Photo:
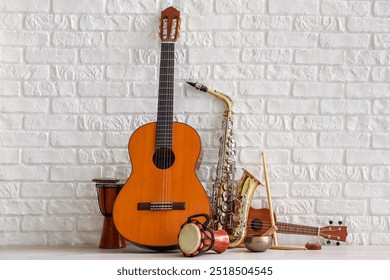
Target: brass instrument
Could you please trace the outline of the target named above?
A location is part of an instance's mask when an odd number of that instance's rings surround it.
[[[211,208],[211,227],[215,230],[223,229],[229,234],[229,247],[235,247],[241,244],[245,237],[249,210],[254,192],[256,188],[260,183],[255,177],[251,175],[248,171],[244,170],[241,178],[239,182],[235,184],[234,176],[236,169],[236,159],[235,142],[232,130],[233,123],[232,116],[232,100],[225,94],[210,89],[199,83],[186,82],[199,90],[209,93],[224,101],[227,107],[224,112],[222,124],[223,134],[220,140],[219,158],[217,166],[216,176],[214,181],[210,200]]]

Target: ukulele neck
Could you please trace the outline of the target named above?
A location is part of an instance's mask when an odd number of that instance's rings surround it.
[[[162,42],[161,45],[160,71],[159,76],[158,106],[157,119],[156,142],[156,148],[161,148],[163,147],[172,148],[172,139],[173,117],[173,110],[174,88],[174,58],[175,46],[173,42]]]
[[[278,228],[278,232],[286,234],[308,235],[313,236],[319,236],[320,230],[320,228],[318,227],[306,226],[291,224],[279,222],[276,222],[276,227]]]

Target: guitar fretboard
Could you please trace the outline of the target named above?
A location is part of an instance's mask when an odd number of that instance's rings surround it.
[[[156,142],[156,149],[163,147],[172,148],[172,138],[173,116],[173,109],[174,87],[174,55],[175,47],[174,43],[170,43],[163,42],[161,45],[161,53],[160,66],[159,83],[158,106],[157,119]]]

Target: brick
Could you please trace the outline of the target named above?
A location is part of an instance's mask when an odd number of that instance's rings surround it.
[[[99,30],[104,31],[108,30],[112,31],[119,30],[124,30],[124,31],[128,30],[130,25],[130,21],[129,17],[125,16],[114,16],[94,15],[85,15],[80,17],[80,29],[83,30]]]
[[[387,49],[387,47],[390,41],[390,35],[388,34],[374,34],[374,44],[375,48],[380,48]]]
[[[77,54],[76,50],[57,49],[43,48],[38,49],[34,48],[26,48],[26,61],[29,63],[46,64],[67,63],[69,64],[76,63],[77,58]]]
[[[277,0],[269,3],[269,12],[272,14],[276,13],[278,14],[282,13],[282,14],[286,13],[287,14],[317,14],[317,13],[319,9],[319,1],[308,1],[304,0],[304,1]]]
[[[384,150],[348,150],[346,154],[346,162],[352,164],[389,164],[390,162],[390,151]]]
[[[338,66],[323,66],[319,68],[319,81],[332,81],[345,82],[349,81],[354,82],[361,82],[368,81],[369,77],[369,68],[363,67],[358,67]]]
[[[94,96],[92,97],[107,96],[113,97],[118,96],[127,96],[129,93],[129,89],[127,84],[126,83],[104,82],[99,82],[93,81],[95,82],[80,82],[78,91],[81,96]]]
[[[30,30],[49,30],[47,31],[54,30],[77,30],[77,24],[78,20],[77,16],[73,15],[64,15],[42,14],[30,14],[26,16],[25,21],[26,28]]]
[[[220,1],[216,1],[216,12],[219,13],[249,13],[247,12],[254,13],[263,13],[264,11],[264,6],[265,4],[263,0],[259,1],[249,0],[228,0],[230,1],[218,0]]]
[[[368,131],[386,131],[390,130],[390,117],[385,116],[381,117],[367,116],[368,117],[362,116],[358,116],[360,117],[348,117],[346,123],[346,128],[351,131],[357,131],[361,130]]]
[[[314,147],[316,138],[314,133],[274,133],[270,132],[272,133],[267,133],[266,138],[266,143],[268,147]]]
[[[294,149],[293,152],[293,161],[297,163],[341,163],[343,159],[343,151],[339,149]]]
[[[284,16],[269,16],[265,15],[261,16],[253,15],[244,15],[244,16],[242,20],[242,26],[244,30],[291,30],[292,28],[292,21],[293,21],[292,17]]]
[[[210,66],[206,65],[184,65],[176,68],[175,69],[175,79],[180,80],[204,80],[210,77],[211,70]],[[231,71],[234,71],[235,66],[231,66],[234,67]]]
[[[254,81],[243,81],[241,82],[240,83],[240,89],[239,87],[240,94],[247,96],[287,96],[289,92],[289,83],[287,82],[279,81],[281,82],[261,81],[262,82]]]
[[[261,163],[261,155],[259,151],[255,149],[246,148],[246,149],[241,150],[239,154],[239,159],[243,164],[252,165],[258,165],[258,167]],[[283,164],[289,162],[290,158],[290,154],[289,151],[285,150],[272,150],[272,152],[268,153],[267,160],[268,163],[273,164]]]
[[[157,0],[108,0],[107,9],[109,13],[121,13],[142,14],[149,13],[156,14],[157,12],[158,5],[157,4]]]
[[[45,80],[49,78],[50,71],[49,66],[45,65],[36,65],[6,64],[2,64],[0,67],[0,79],[6,79],[29,80]]]
[[[234,30],[238,29],[239,25],[239,21],[237,16],[231,15],[218,15],[211,17],[211,18],[207,16],[193,16],[189,18],[188,25],[188,30],[192,31],[197,30],[229,30],[233,29]]]
[[[383,115],[389,115],[390,111],[390,103],[389,101],[381,100],[382,101],[375,100],[373,104],[373,110],[374,114]]]
[[[143,47],[156,48],[158,41],[155,33],[137,32],[107,32],[107,43],[108,47]]]
[[[91,200],[87,200],[83,199],[85,200],[49,200],[48,203],[48,213],[51,214],[93,214],[98,213],[98,207],[97,203],[95,199]]]
[[[362,200],[343,200],[339,199],[335,200],[328,200],[325,199],[321,200],[317,200],[317,209],[318,213],[323,214],[339,214],[358,215],[362,215],[366,213],[367,205],[366,201]]]
[[[363,114],[365,115],[369,113],[370,109],[370,104],[368,101],[364,100],[360,101],[361,100],[323,100],[320,104],[321,108],[321,112],[325,114],[343,114],[356,115]]]
[[[91,3],[90,1],[86,0],[53,0],[53,11],[56,13],[103,13],[105,10],[105,1],[103,0],[97,0]]]
[[[271,80],[275,79],[276,80],[306,80],[310,81],[315,79],[318,71],[316,66],[284,65],[269,65],[267,68],[266,75],[267,79]]]
[[[366,32],[385,33],[390,31],[389,23],[390,25],[390,20],[386,18],[362,18],[360,17],[358,18],[353,17],[348,19],[348,28],[353,32]]]
[[[317,47],[318,43],[318,35],[313,32],[280,32],[268,31],[267,43],[269,46],[280,47]]]
[[[369,34],[349,34],[339,33],[341,34],[335,33],[322,33],[319,37],[319,46],[323,48],[347,48],[345,49],[352,48],[368,48],[370,42],[370,38]]]
[[[210,47],[212,43],[212,37],[217,37],[217,35],[211,36],[213,35],[209,32],[205,31],[205,32],[196,32],[186,31],[188,32],[183,32],[180,37],[176,44],[180,47],[188,48],[189,47],[193,48],[200,47]],[[217,39],[214,40],[218,41]]]
[[[1,132],[0,135],[0,143],[1,141],[3,147],[37,147],[46,146],[48,142],[48,134],[44,132],[27,132],[21,131],[23,132]]]
[[[319,179],[322,180],[341,181],[339,180],[358,181],[368,181],[369,179],[369,171],[367,167],[351,166],[321,166],[319,169]]]
[[[344,18],[340,17],[334,17],[312,16],[297,16],[295,23],[295,28],[299,31],[315,31],[330,32],[328,31],[335,32],[345,32],[345,22]]]
[[[298,116],[294,118],[294,128],[299,130],[303,129],[308,130],[338,130],[342,128],[343,126],[343,121],[341,117],[335,116],[309,116],[305,117],[301,116]]]
[[[341,15],[364,16],[369,16],[371,7],[369,2],[363,1],[347,1],[341,0],[343,1],[326,0],[328,1],[323,1],[321,8],[322,13],[326,15]]]
[[[368,147],[370,142],[370,135],[367,133],[356,133],[334,132],[335,133],[328,132],[323,132],[325,133],[320,133],[319,138],[319,142],[320,146],[329,147]]]
[[[23,83],[24,94],[27,96],[75,96],[75,85],[71,82],[64,82],[60,81],[56,82],[48,82],[40,80],[38,81],[27,81]]]
[[[59,130],[57,129],[63,130],[76,129],[77,124],[75,116],[67,116],[45,115],[30,115],[25,117],[25,123],[24,125],[25,129],[30,130],[42,129],[47,130]]]
[[[41,47],[48,46],[49,44],[49,34],[45,32],[36,31],[32,32],[28,31],[5,31],[3,30],[0,34],[0,44],[4,46],[8,45],[17,46],[32,46]]]
[[[16,200],[10,200],[5,203],[2,201],[4,203],[0,203],[0,214],[5,215],[36,215],[43,214],[45,209],[45,205],[43,201],[37,200],[24,200],[18,199]]]
[[[258,49],[254,48],[250,49],[249,48],[245,48],[242,52],[242,60],[243,62],[262,63],[278,63],[283,64],[292,62],[292,51],[287,49],[277,49],[279,48],[271,49]]]
[[[0,47],[0,62],[11,63],[21,63],[22,61],[22,50],[23,49],[19,48]]]
[[[97,47],[102,45],[103,41],[103,34],[96,32],[54,32],[52,36],[53,44],[56,47]]]
[[[385,134],[377,133],[379,134],[374,134],[372,137],[373,148],[390,148],[390,134]]]
[[[132,129],[132,121],[131,123],[132,117],[130,116],[81,116],[79,120],[79,126],[81,130],[107,131],[129,130]]]
[[[151,80],[156,79],[156,74],[157,76],[156,70],[154,67],[146,66],[141,67],[137,66],[108,66],[106,72],[107,78],[113,80]]]
[[[103,150],[99,149],[80,149],[78,153],[78,156],[79,162],[84,164],[89,163],[93,164],[100,163],[111,164],[109,163],[124,164],[128,164],[129,162],[129,156],[127,150],[123,149],[113,149],[109,150],[107,149]]]
[[[347,92],[347,97],[352,98],[385,98],[390,97],[390,88],[387,84],[383,84],[375,83],[376,84],[368,83],[359,84],[355,83],[349,83],[346,88]]]
[[[364,231],[364,232],[373,230],[377,231],[378,230],[388,230],[389,226],[388,219],[388,217],[373,216],[372,217],[366,216],[348,216],[346,219],[345,224],[346,224],[350,227],[355,229],[358,231]]]
[[[50,0],[19,0],[18,3],[13,2],[15,1],[10,0],[5,0],[1,1],[0,6],[1,11],[6,12],[4,11],[11,12],[48,12],[49,10]]]
[[[0,198],[14,198],[18,197],[20,188],[20,183],[8,182],[1,182],[0,185]]]
[[[19,163],[20,151],[17,149],[0,149],[0,163],[2,164],[6,164]]]
[[[52,77],[57,80],[66,80],[64,81],[73,80],[103,80],[104,76],[104,67],[102,66],[88,65],[90,66],[80,65],[59,65],[53,67]]]
[[[309,114],[316,113],[317,109],[316,108],[316,101],[314,100],[285,100],[279,99],[281,100],[270,99],[272,100],[268,100],[267,111],[268,113],[275,114],[293,114],[297,113],[302,114]]]
[[[90,166],[86,167],[82,166],[75,166],[59,167],[53,166],[50,170],[50,181],[63,181],[70,182],[79,180],[82,181],[89,181],[93,178],[100,178],[102,173],[102,168],[97,166]],[[60,211],[61,209],[61,205],[56,205],[52,207],[54,207]],[[50,204],[49,207],[49,213],[62,213],[64,212],[60,212],[54,211],[55,212],[50,212]],[[81,201],[75,201],[75,203],[79,203]]]
[[[0,129],[6,130],[21,129],[23,121],[23,117],[22,115],[12,114],[1,114],[0,117]]]
[[[292,195],[298,197],[337,197],[341,192],[341,184],[337,183],[293,183],[291,187]]]
[[[346,185],[345,183],[344,193],[347,197],[364,198],[378,197],[382,198],[386,197],[390,197],[390,189],[388,188],[388,184],[382,183],[364,183],[366,184],[358,183],[347,183]]]
[[[68,217],[24,217],[22,220],[21,227],[22,231],[30,232],[38,232],[59,231],[72,231],[74,227],[74,218]]]
[[[386,1],[376,1],[374,4],[374,14],[378,16],[390,16],[390,3]]]
[[[236,142],[237,147],[255,147],[263,144],[263,133],[259,132],[250,132],[242,133],[236,132],[234,135]]]
[[[131,134],[130,132],[107,132],[106,134],[105,143],[107,146],[112,148],[117,147],[127,147]]]
[[[373,81],[378,82],[385,82],[389,81],[390,77],[390,67],[374,67],[372,70],[372,77]]]
[[[2,80],[1,82],[0,91],[0,95],[3,96],[16,96],[20,95],[21,91],[21,87],[19,82],[15,81],[8,81]]]
[[[30,182],[24,182],[21,187],[21,196],[24,198],[41,198],[45,197],[50,198],[56,197],[63,198],[68,197],[70,198],[74,196],[74,185],[70,183],[48,183],[36,182],[38,183]]]
[[[363,50],[352,50],[347,53],[346,61],[351,64],[358,65],[389,65],[390,63],[390,58],[389,51],[377,51],[369,50],[371,51]]]
[[[240,114],[241,113],[247,112],[258,113],[263,113],[264,111],[264,104],[263,100],[255,99],[247,99],[243,100],[239,100],[239,101],[234,103],[234,113]],[[207,109],[207,107],[203,107],[205,108],[206,111]]]
[[[214,36],[215,40],[215,45],[218,47],[242,47],[247,46],[258,47],[264,45],[264,33],[262,32],[240,32],[234,31],[232,32],[219,32]]]
[[[208,49],[206,50],[189,50],[188,53],[188,59],[189,63],[193,64],[212,63],[235,63],[239,62],[240,51],[237,49]]]
[[[50,102],[46,99],[24,98],[8,98],[6,99],[0,98],[0,111],[5,112],[9,112],[13,113],[18,112],[25,113],[32,112],[43,113],[48,111],[49,103]]]
[[[313,166],[302,166],[280,165],[271,165],[268,168],[270,181],[275,182],[289,180],[297,181],[304,180],[314,180],[316,177],[317,169]]]
[[[76,154],[74,150],[66,149],[25,149],[22,154],[22,159],[24,163],[30,163],[32,164],[39,163],[43,164],[48,163],[48,164],[55,163],[76,163]]]
[[[278,130],[283,130],[290,129],[291,127],[291,118],[287,117],[277,116],[253,116],[248,115],[244,116],[240,119],[239,124],[242,129],[247,129]]]
[[[99,146],[102,144],[103,140],[103,135],[99,132],[52,132],[51,134],[50,143],[54,146],[90,146]]]
[[[305,200],[301,199],[299,200],[291,199],[287,201],[275,200],[273,200],[273,205],[274,211],[275,213],[284,214],[309,214],[313,213],[314,209],[314,200],[310,200],[306,199]]]
[[[296,50],[295,55],[295,60],[297,63],[310,64],[343,64],[344,60],[345,52],[340,50],[322,50],[316,49],[314,50],[310,49],[307,49],[303,50]]]
[[[293,96],[304,97],[323,97],[328,98],[337,97],[341,97],[343,93],[343,84],[341,83],[327,83],[307,82],[295,82],[293,85],[293,90],[292,92]]]
[[[0,166],[0,178],[1,180],[10,181],[16,180],[25,181],[35,181],[46,180],[48,171],[47,167],[41,166]]]
[[[23,23],[23,19],[22,15],[18,14],[6,13],[5,12],[4,10],[2,14],[0,14],[0,28],[3,30],[21,29]]]
[[[19,230],[19,221],[20,219],[13,217],[7,217],[3,218],[0,218],[0,227],[1,227],[3,232],[15,232]]]
[[[372,169],[371,175],[374,181],[389,181],[390,179],[390,167],[384,166],[373,166]]]
[[[372,199],[370,203],[370,208],[372,213],[375,215],[375,214],[380,215],[389,215],[390,213],[390,199]]]
[[[83,64],[126,64],[130,62],[130,55],[128,51],[124,50],[117,49],[109,50],[84,49],[83,49],[80,52],[80,59]]]

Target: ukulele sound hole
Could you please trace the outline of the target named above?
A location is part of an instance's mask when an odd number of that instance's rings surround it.
[[[253,219],[251,223],[251,229],[255,231],[260,231],[262,228],[263,224],[261,220],[259,219]]]
[[[164,147],[156,149],[156,150],[153,156],[153,162],[156,167],[160,169],[166,169],[172,166],[175,160],[175,156],[172,150],[168,148],[167,148]]]

